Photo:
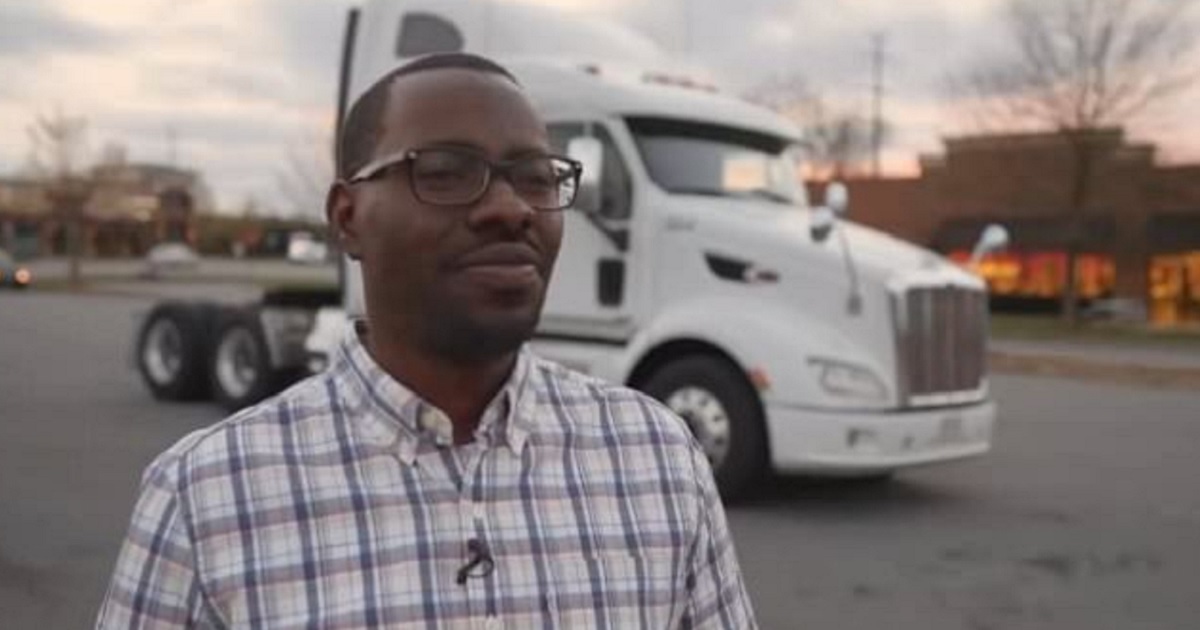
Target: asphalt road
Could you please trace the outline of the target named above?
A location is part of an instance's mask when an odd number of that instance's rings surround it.
[[[218,279],[245,282],[265,281],[299,283],[336,282],[337,268],[332,262],[318,265],[301,265],[292,263],[280,258],[257,258],[237,259],[224,257],[203,257],[194,268],[167,272],[170,278],[188,280]],[[109,281],[124,279],[131,280],[139,278],[147,269],[142,259],[87,259],[82,262],[84,279],[97,278]],[[65,258],[38,258],[27,263],[35,279],[62,280],[69,276],[69,260]]]
[[[975,462],[910,472],[885,485],[821,484],[792,479],[776,481],[758,500],[728,511],[747,580],[763,628],[868,629],[1188,629],[1200,626],[1200,393],[1142,390],[1068,381],[1004,376],[993,381],[1003,417],[994,454]],[[216,407],[152,402],[129,365],[133,313],[150,305],[149,298],[0,293],[0,628],[87,628],[103,592],[129,513],[140,469],[157,453],[179,437],[221,417]]]

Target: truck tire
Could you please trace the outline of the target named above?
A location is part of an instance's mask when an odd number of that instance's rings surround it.
[[[718,488],[725,501],[732,501],[745,496],[752,483],[759,479],[765,471],[768,459],[763,414],[757,394],[747,379],[735,365],[720,357],[705,355],[691,355],[672,361],[658,369],[646,380],[641,389],[661,402],[685,420],[712,465]]]
[[[205,399],[209,392],[205,366],[207,359],[208,325],[213,313],[204,305],[170,302],[157,305],[147,317],[138,334],[136,349],[136,362],[143,380],[156,400],[189,401]]]
[[[232,412],[256,403],[277,392],[282,384],[282,376],[272,368],[268,350],[257,308],[233,311],[227,314],[217,326],[208,374],[215,400],[225,409]]]

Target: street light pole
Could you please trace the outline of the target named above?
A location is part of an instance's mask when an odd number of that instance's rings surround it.
[[[872,88],[873,97],[871,139],[872,145],[872,176],[877,179],[881,176],[881,153],[883,130],[884,68],[886,39],[883,33],[874,33],[872,37],[872,73],[873,77]]]

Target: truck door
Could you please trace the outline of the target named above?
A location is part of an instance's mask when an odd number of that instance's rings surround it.
[[[629,233],[633,194],[631,178],[626,163],[608,131],[601,123],[566,122],[549,124],[548,128],[553,151],[566,155],[571,139],[590,136],[598,139],[603,147],[599,193],[593,208],[576,207],[565,211],[563,243],[547,298],[539,332],[539,337],[602,343],[623,343],[633,334],[630,299],[634,294],[629,285],[632,278],[628,265]]]

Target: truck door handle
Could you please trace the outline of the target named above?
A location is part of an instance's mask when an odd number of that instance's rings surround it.
[[[690,231],[695,229],[697,222],[694,218],[675,216],[668,216],[666,220],[666,229],[672,231]]]

